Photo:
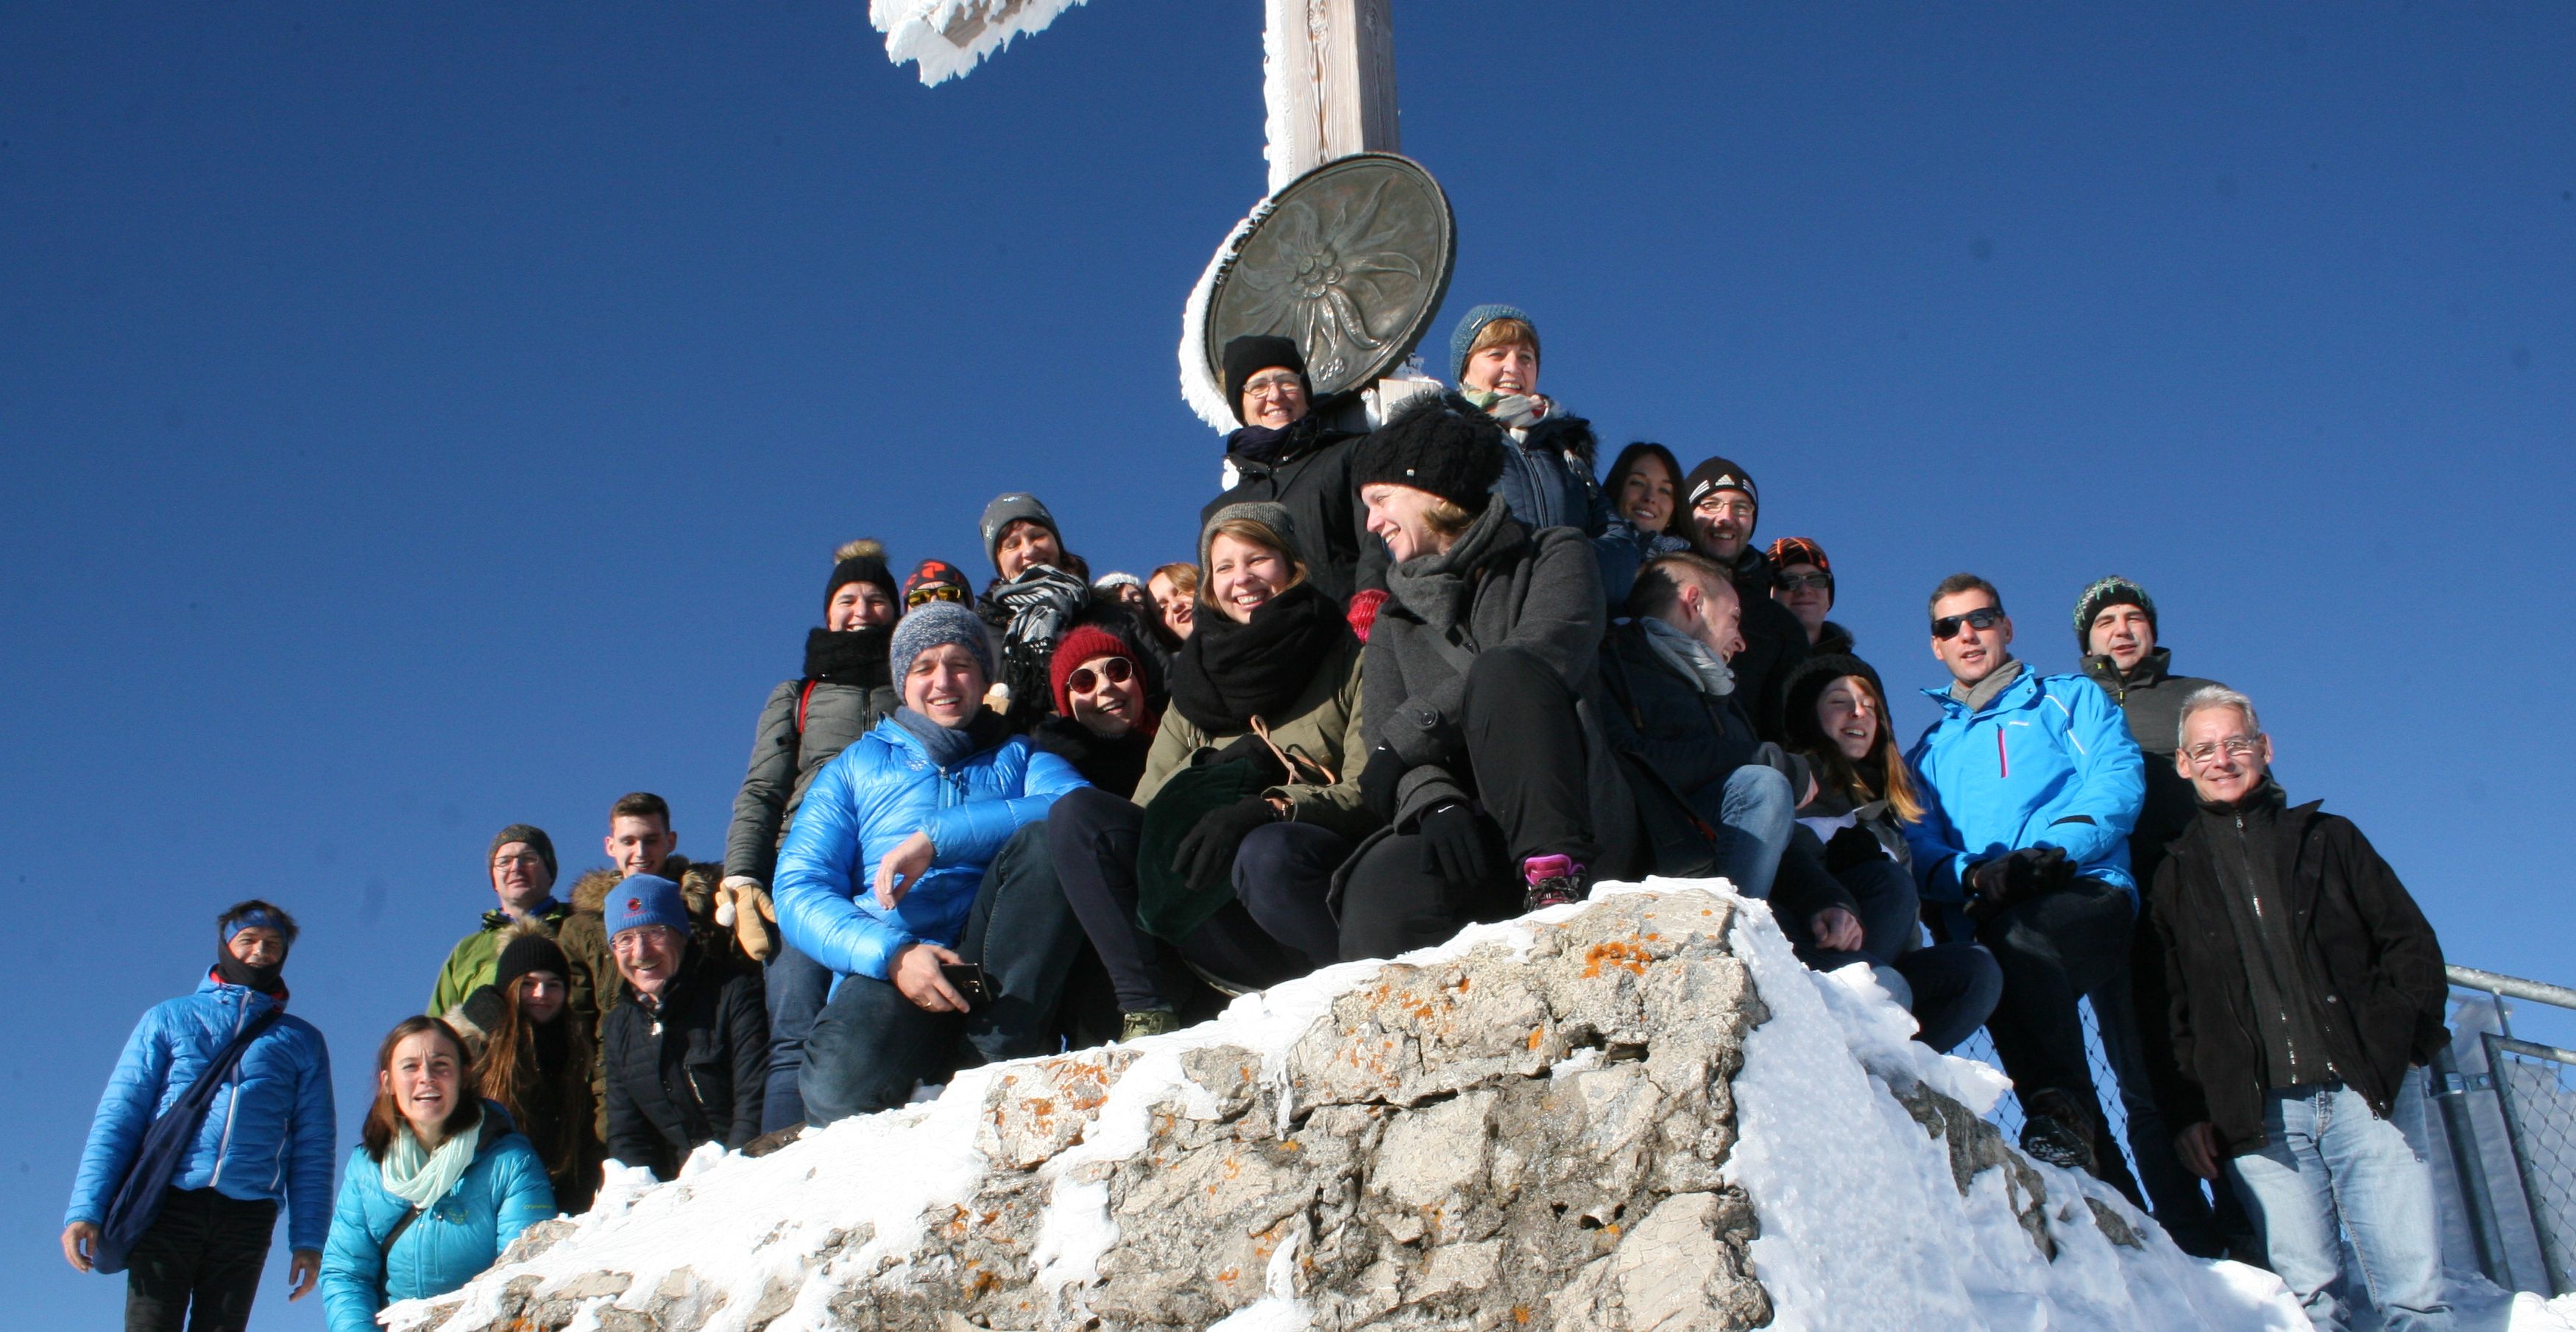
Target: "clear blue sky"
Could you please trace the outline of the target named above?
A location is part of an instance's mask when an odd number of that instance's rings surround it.
[[[570,872],[596,862],[607,803],[635,787],[672,799],[684,852],[717,853],[761,697],[796,667],[834,544],[861,534],[982,569],[972,521],[995,491],[1034,488],[1099,570],[1186,557],[1220,449],[1174,388],[1180,303],[1216,243],[1264,186],[1255,0],[1095,0],[956,84],[922,89],[848,3],[739,6],[10,5],[0,14],[0,844],[10,846],[22,996],[0,1060],[0,1286],[27,1325],[108,1326],[122,1283],[72,1275],[53,1243],[93,1100],[134,1017],[203,974],[220,906],[259,893],[301,913],[293,1005],[332,1038],[346,1144],[379,1033],[425,1000],[438,961],[490,900],[479,866],[489,834],[514,819],[551,828]],[[1960,567],[1999,582],[2032,662],[2071,669],[2070,601],[2091,577],[2125,571],[2155,592],[2178,667],[2249,689],[2277,738],[2291,790],[2357,817],[2425,903],[2454,959],[2569,981],[2570,435],[2576,424],[2576,11],[2562,4],[1637,6],[1395,3],[1405,144],[1451,191],[1464,244],[1451,307],[1507,299],[1533,310],[1547,346],[1544,383],[1602,430],[1744,461],[1764,485],[1761,535],[1813,534],[1837,559],[1844,621],[1898,689],[1935,682],[1920,598]],[[272,1278],[261,1325],[318,1328]]]

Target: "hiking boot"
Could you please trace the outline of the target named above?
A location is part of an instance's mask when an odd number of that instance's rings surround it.
[[[801,1121],[795,1124],[765,1133],[751,1140],[741,1149],[744,1156],[755,1158],[770,1154],[798,1140],[809,1126]]]
[[[1129,1043],[1145,1037],[1165,1034],[1179,1029],[1180,1023],[1176,1011],[1165,1009],[1125,1012],[1122,1016],[1120,1043]]]
[[[2072,1094],[2054,1088],[2037,1090],[2023,1101],[2025,1121],[2020,1137],[2021,1150],[2033,1158],[2064,1168],[2098,1176],[2091,1117]]]
[[[1586,867],[1561,854],[1530,857],[1524,862],[1525,888],[1523,912],[1528,913],[1545,908],[1582,902],[1588,894],[1588,885],[1585,881]]]

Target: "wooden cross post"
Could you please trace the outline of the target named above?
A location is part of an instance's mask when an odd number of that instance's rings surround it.
[[[1334,159],[1366,151],[1400,151],[1390,0],[1266,0],[1264,50],[1270,192],[1275,192],[1305,172]]]

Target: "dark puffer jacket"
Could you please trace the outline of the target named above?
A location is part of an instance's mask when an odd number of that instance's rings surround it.
[[[769,1055],[767,1021],[759,979],[708,959],[693,944],[680,972],[665,989],[660,1009],[648,1008],[631,990],[606,1019],[604,1062],[607,1088],[607,1154],[626,1165],[649,1165],[660,1179],[671,1179],[691,1149],[711,1140],[737,1150],[759,1134]]]
[[[1761,548],[1748,544],[1730,571],[1741,602],[1741,628],[1746,646],[1729,664],[1735,676],[1737,695],[1762,739],[1783,741],[1783,699],[1789,678],[1811,653],[1805,630],[1794,614],[1773,598],[1773,568]]]
[[[1524,526],[1534,531],[1555,527],[1572,527],[1588,538],[1603,535],[1612,511],[1591,471],[1597,443],[1587,419],[1558,415],[1533,423],[1516,439],[1508,429],[1504,434],[1504,468],[1492,492]]]
[[[724,873],[770,884],[783,835],[814,774],[833,757],[901,705],[886,655],[889,631],[860,630],[836,635],[817,629],[809,638],[804,676],[777,684],[761,711],[746,773],[737,795],[727,838]],[[834,651],[843,645],[831,640],[851,640],[851,648],[873,647],[873,651]]]
[[[1354,452],[1363,434],[1328,427],[1320,409],[1291,426],[1274,462],[1265,463],[1238,450],[1248,430],[1236,430],[1229,438],[1229,487],[1201,510],[1201,528],[1221,509],[1237,503],[1276,502],[1289,509],[1309,570],[1309,581],[1337,602],[1347,604],[1354,590],[1383,588],[1386,555],[1383,543],[1365,528],[1365,508],[1359,503],[1351,469]]]
[[[2169,674],[2170,650],[2159,647],[2124,674],[2106,654],[2085,657],[2083,672],[2120,705],[2132,737],[2145,757],[2146,796],[2130,842],[2131,865],[2139,885],[2150,885],[2167,846],[2191,824],[2197,802],[2190,782],[2173,765],[2182,702],[2195,690],[2216,685],[2217,681]]]
[[[2408,1068],[2428,1061],[2448,1038],[2442,1022],[2448,993],[2441,949],[2434,932],[2392,870],[2350,820],[2321,812],[2319,802],[2284,809],[2276,787],[2270,800],[2242,813],[2204,808],[2170,848],[2154,886],[2152,916],[2165,959],[2172,1065],[2157,1070],[2157,1099],[2171,1127],[2210,1121],[2230,1156],[2262,1148],[2267,1065],[2250,999],[2247,956],[2223,894],[2218,838],[2244,835],[2268,837],[2301,967],[2295,981],[2311,998],[2333,1068],[2385,1118]]]

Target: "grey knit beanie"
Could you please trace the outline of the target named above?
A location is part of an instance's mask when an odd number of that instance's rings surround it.
[[[890,635],[889,658],[893,677],[899,689],[914,659],[921,653],[938,646],[952,643],[966,647],[980,664],[988,681],[997,678],[990,640],[984,622],[969,608],[950,601],[930,601],[904,615]]]
[[[1061,530],[1048,508],[1031,493],[1009,492],[998,496],[987,505],[980,522],[980,528],[989,559],[998,567],[998,546],[1007,528],[1015,521],[1026,520],[1038,523],[1056,535],[1059,545],[1063,542]]]
[[[1515,306],[1495,303],[1479,305],[1470,310],[1454,329],[1452,334],[1450,364],[1453,382],[1464,386],[1464,368],[1475,340],[1485,326],[1499,319],[1517,320],[1531,327],[1533,342],[1533,354],[1537,353],[1535,323],[1526,312]]]
[[[1265,526],[1278,536],[1293,559],[1305,560],[1291,512],[1283,504],[1267,501],[1255,501],[1228,505],[1215,512],[1203,526],[1199,547],[1199,563],[1203,572],[1209,564],[1212,540],[1219,525],[1230,520],[1248,520]]]

